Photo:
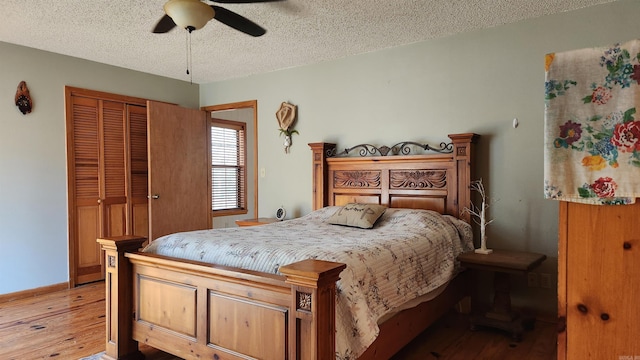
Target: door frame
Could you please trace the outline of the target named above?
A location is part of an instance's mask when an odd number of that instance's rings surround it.
[[[211,112],[229,110],[235,110],[249,108],[253,109],[253,128],[254,132],[253,141],[253,169],[254,179],[253,183],[254,191],[253,218],[257,218],[258,214],[258,121],[257,116],[258,112],[257,105],[257,100],[249,100],[238,102],[221,104],[201,107],[201,110],[206,111],[208,118],[211,118]]]

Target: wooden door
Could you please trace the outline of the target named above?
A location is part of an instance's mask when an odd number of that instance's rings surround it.
[[[209,130],[205,111],[184,108],[170,104],[147,101],[149,161],[149,212],[150,240],[175,232],[203,229],[211,228],[209,144]]]
[[[95,239],[101,236],[100,173],[99,108],[98,100],[94,99],[78,97],[70,97],[67,102],[67,107],[69,115],[67,119],[67,143],[69,214],[69,245],[70,277],[70,285],[100,279],[102,259],[99,247]]]
[[[69,227],[69,277],[71,286],[104,279],[103,255],[96,241],[98,237],[125,235],[148,236],[147,179],[147,123],[146,100],[66,86],[65,91],[66,108]]]
[[[640,307],[637,302],[640,297],[640,242],[638,220],[640,216],[640,202],[633,205],[601,206],[561,202],[560,211],[559,283],[559,316],[566,316],[566,331],[559,333],[558,352],[558,359],[606,359],[631,358],[640,356],[640,344],[637,340],[640,329]]]
[[[67,127],[69,196],[70,282],[72,286],[93,281],[104,279],[103,258],[100,248],[96,241],[98,237],[123,235],[127,233],[127,212],[126,159],[127,155],[125,133],[125,108],[122,103],[102,100],[88,97],[69,96],[69,114]]]
[[[149,233],[148,216],[148,173],[147,128],[147,110],[145,106],[131,105],[127,105],[128,122],[129,146],[130,156],[129,160],[130,176],[130,194],[129,209],[130,213],[131,225],[129,234],[139,236],[148,237]]]
[[[127,184],[127,156],[125,135],[126,129],[125,103],[100,100],[99,122],[101,159],[100,160],[100,178],[101,196],[99,200],[102,220],[100,237],[120,236],[127,234],[127,221],[128,215],[126,182]],[[94,238],[93,243],[97,245]]]

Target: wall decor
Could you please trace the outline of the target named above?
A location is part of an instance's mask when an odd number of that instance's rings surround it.
[[[297,130],[292,129],[293,125],[296,122],[297,106],[293,105],[286,102],[282,102],[280,108],[276,113],[276,117],[278,121],[280,134],[285,136],[284,147],[285,153],[289,153],[290,147],[292,144],[291,134],[298,134]]]
[[[31,112],[33,107],[33,103],[31,98],[25,81],[21,81],[17,87],[17,91],[15,97],[15,104],[21,112],[25,115]]]
[[[550,199],[596,205],[623,205],[635,203],[640,194],[640,121],[637,113],[640,88],[640,39],[635,39],[628,42],[593,48],[587,48],[547,54],[545,58],[545,128],[544,151],[544,197]]]

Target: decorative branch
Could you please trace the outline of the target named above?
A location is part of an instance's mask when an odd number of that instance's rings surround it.
[[[493,222],[496,219],[486,220],[487,210],[495,201],[490,201],[488,204],[485,190],[481,179],[470,182],[470,186],[471,190],[478,191],[480,194],[482,199],[481,208],[471,203],[471,208],[466,207],[462,210],[462,214],[468,213],[474,217],[474,222],[480,226],[481,248],[475,250],[476,253],[489,254],[494,251],[486,248],[486,226]]]

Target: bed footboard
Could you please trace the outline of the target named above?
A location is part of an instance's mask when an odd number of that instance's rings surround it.
[[[105,353],[101,358],[105,360],[121,359],[128,360],[145,358],[138,348],[138,342],[133,339],[132,334],[131,316],[133,307],[132,286],[131,280],[133,272],[132,265],[125,256],[126,252],[138,251],[146,239],[145,237],[124,236],[111,238],[98,239],[105,256],[105,282],[106,290],[105,294],[106,310],[106,344]]]
[[[284,276],[218,266],[135,252],[146,239],[139,237],[125,236],[97,240],[105,251],[106,268],[107,338],[105,359],[137,359],[143,357],[138,348],[138,341],[186,359],[204,358],[217,359],[333,359],[335,355],[335,310],[336,282],[345,264],[314,260],[306,260],[281,267],[280,271]]]

